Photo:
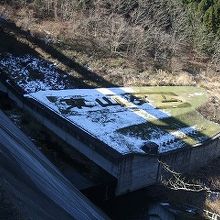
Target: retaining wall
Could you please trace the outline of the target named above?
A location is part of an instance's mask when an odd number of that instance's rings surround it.
[[[171,169],[177,172],[184,173],[189,173],[207,165],[208,163],[217,158],[220,157],[220,137],[218,136],[217,136],[205,142],[201,145],[196,146],[194,147],[190,147],[173,152],[169,152],[168,154],[161,155],[159,159],[160,160],[170,166]],[[162,165],[160,165],[159,169],[160,177],[161,175],[165,176],[169,176],[169,175],[162,167]]]
[[[158,167],[157,157],[153,157],[145,155],[144,156],[134,155],[133,154],[125,156],[118,157],[112,153],[112,155],[104,151],[100,153],[99,150],[100,147],[105,148],[110,148],[104,145],[97,147],[96,142],[80,134],[79,128],[78,131],[74,130],[74,126],[68,124],[68,122],[60,117],[57,117],[55,113],[51,112],[45,107],[40,105],[36,102],[31,99],[25,98],[13,85],[6,83],[2,83],[0,80],[0,90],[8,94],[9,98],[15,101],[19,107],[31,114],[35,118],[42,124],[62,139],[76,150],[80,152],[95,163],[101,167],[117,179],[117,185],[116,194],[118,195],[123,194],[129,191],[133,191],[156,183],[157,179],[157,175]]]
[[[158,160],[162,161],[169,165],[175,171],[183,173],[187,173],[206,165],[207,163],[220,156],[220,140],[218,136],[204,143],[200,146],[183,148],[163,154],[157,155],[147,155],[132,154],[120,157],[115,151],[109,151],[109,147],[105,144],[97,141],[87,133],[79,129],[50,110],[46,107],[31,99],[24,98],[23,93],[12,83],[8,83],[5,78],[3,80],[1,75],[0,77],[0,90],[8,94],[9,97],[16,102],[18,106],[28,112],[46,127],[66,142],[75,149],[80,152],[95,163],[101,167],[113,176],[117,178],[118,182],[116,192],[116,194],[123,194],[129,191],[134,191],[159,182],[162,176],[169,176],[164,170]]]

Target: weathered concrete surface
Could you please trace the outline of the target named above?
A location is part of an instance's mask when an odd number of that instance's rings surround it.
[[[1,167],[0,165],[1,174],[6,177],[6,182],[7,180],[9,191],[11,188],[13,194],[17,197],[24,203],[26,212],[34,212],[35,217],[39,219],[108,219],[106,215],[97,208],[84,196],[61,174],[53,164],[48,161],[48,160],[20,130],[0,111],[0,149]],[[21,184],[15,184],[22,182],[25,187],[21,187]],[[31,213],[28,215],[33,217]]]
[[[198,169],[205,166],[210,162],[220,156],[220,135],[214,137],[206,142],[200,145],[201,146],[191,147],[187,148],[180,151],[172,152],[168,154],[161,155],[160,158],[161,161],[170,166],[170,168],[177,172],[184,173],[190,173],[190,172]],[[160,172],[159,170],[160,175],[166,176],[167,174],[160,164]]]
[[[20,97],[8,84],[0,82],[0,89],[8,94],[9,97],[17,103],[17,105],[27,111],[41,123],[75,149],[83,154],[98,165],[104,169],[113,176],[117,178],[118,182],[116,190],[116,195],[124,194],[130,191],[134,191],[157,183],[160,181],[162,174],[164,177],[165,173],[160,164],[159,161],[160,160],[168,164],[173,170],[185,173],[189,172],[205,165],[212,160],[220,156],[220,142],[218,137],[211,139],[199,146],[190,147],[181,149],[172,152],[156,155],[140,154],[133,154],[120,157],[117,155],[112,155],[107,152],[101,150],[106,148],[99,144],[99,145],[91,139],[89,139],[86,135],[79,132],[68,124],[66,120],[64,120],[49,110],[32,101],[26,99],[21,95]]]
[[[130,191],[134,191],[145,187],[157,183],[157,177],[158,163],[158,159],[156,156],[142,155],[131,155],[131,156],[124,159],[121,159],[119,167],[118,185],[117,186],[116,193],[119,194],[124,194]]]
[[[121,156],[128,154],[147,154],[153,151],[160,154],[173,151],[188,146],[193,146],[206,140],[220,132],[220,125],[207,120],[198,113],[197,108],[207,101],[207,93],[204,89],[197,87],[171,86],[161,86],[159,87],[116,87],[110,88],[49,90],[29,93],[25,96],[36,102],[36,105],[40,105],[44,108],[50,110],[50,113],[57,115],[57,117],[62,118],[73,126],[75,126],[78,131],[83,130],[92,137],[95,137],[96,142],[102,142],[102,148],[106,148],[106,154],[111,151],[116,151]]]

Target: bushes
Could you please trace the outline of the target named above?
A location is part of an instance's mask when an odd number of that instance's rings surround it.
[[[9,2],[31,7],[35,12],[35,17],[47,19],[54,19],[61,22],[65,21],[69,22],[68,28],[62,33],[60,37],[73,41],[79,40],[82,42],[89,42],[88,45],[92,45],[94,52],[103,51],[105,54],[125,56],[143,62],[154,62],[158,68],[168,67],[172,57],[179,54],[186,47],[196,51],[205,53],[210,55],[215,53],[215,58],[219,56],[213,42],[218,42],[218,35],[220,32],[220,4],[218,0],[183,0],[182,1],[174,0],[111,0],[23,0],[17,1],[13,0]]]

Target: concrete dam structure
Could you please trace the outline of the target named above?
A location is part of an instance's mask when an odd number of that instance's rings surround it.
[[[5,174],[1,177],[8,186],[6,188],[10,190],[14,199],[19,201],[19,207],[23,206],[29,216],[34,217],[30,219],[60,219],[64,220],[81,219],[89,220],[94,219],[101,219],[105,220],[109,218],[90,201],[68,181],[56,167],[56,166],[49,161],[37,148],[33,143],[9,118],[0,110],[0,144],[1,150],[0,154],[1,174]],[[4,217],[1,214],[1,219],[10,219],[6,217]],[[19,217],[15,219],[23,219]],[[46,206],[46,212],[44,210]]]
[[[72,147],[84,155],[117,179],[116,195],[118,195],[133,191],[158,183],[165,172],[159,161],[163,161],[176,171],[181,172],[189,172],[203,166],[210,161],[220,156],[220,142],[219,138],[220,126],[203,118],[196,109],[207,101],[207,95],[204,89],[193,87],[157,87],[123,88],[85,89],[53,90],[40,91],[32,93],[22,93],[18,88],[8,81],[2,79],[0,88],[4,92],[22,108],[27,111],[46,127],[66,142]]]

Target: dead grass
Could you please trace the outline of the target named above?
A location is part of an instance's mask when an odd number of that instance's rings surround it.
[[[202,106],[198,109],[201,114],[206,118],[220,124],[220,99],[219,101],[218,96],[211,96],[209,99],[209,100],[206,104]]]
[[[205,208],[215,213],[220,215],[220,200],[218,200],[212,201],[207,199],[205,203]]]
[[[201,112],[205,115],[210,115],[210,119],[219,122],[220,96],[220,66],[215,66],[209,62],[207,57],[197,56],[191,51],[187,54],[181,54],[180,50],[178,57],[173,57],[169,64],[169,68],[165,70],[155,68],[153,61],[149,59],[149,60],[139,62],[131,57],[123,57],[120,55],[113,55],[109,54],[104,51],[97,50],[96,45],[86,39],[86,36],[79,37],[76,32],[74,32],[77,24],[75,21],[45,20],[40,20],[34,16],[33,11],[29,8],[24,8],[16,10],[6,5],[0,5],[0,14],[3,14],[13,20],[14,20],[17,25],[29,30],[36,35],[40,37],[51,38],[60,51],[70,58],[92,70],[94,72],[108,81],[119,86],[133,86],[156,85],[189,85],[200,86],[206,88],[211,96],[209,104],[203,108]],[[77,74],[59,62],[52,60],[57,63],[61,69],[77,76]],[[47,59],[51,59],[49,55],[44,53],[38,48],[38,47],[34,48],[43,56]],[[76,37],[74,41],[68,37],[73,35]]]

